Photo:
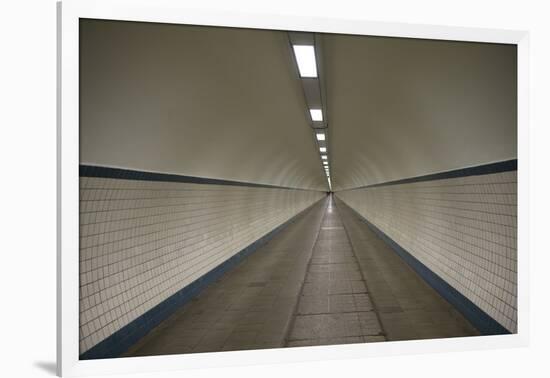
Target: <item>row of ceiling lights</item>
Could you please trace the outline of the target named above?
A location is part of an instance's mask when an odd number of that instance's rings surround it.
[[[316,55],[314,35],[310,33],[290,33],[290,40],[294,54],[295,59],[303,86],[307,104],[317,103],[318,107],[310,107],[309,112],[313,126],[321,158],[322,163],[327,179],[329,189],[332,190],[330,175],[330,169],[328,159],[328,144],[326,138],[326,124],[324,120],[321,97],[321,92]],[[304,79],[317,79],[313,86],[311,82],[304,82]],[[316,127],[316,125],[322,123],[323,127]]]

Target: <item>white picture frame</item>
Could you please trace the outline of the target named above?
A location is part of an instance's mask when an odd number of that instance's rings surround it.
[[[99,2],[80,0],[58,3],[58,227],[57,288],[58,292],[57,341],[57,373],[63,376],[73,376],[178,370],[202,367],[218,367],[333,359],[339,359],[448,351],[458,351],[525,346],[528,342],[529,325],[528,234],[528,127],[528,60],[529,38],[526,31],[482,29],[441,26],[375,22],[332,18],[320,18],[301,16],[288,16],[266,13],[250,15],[245,12],[191,9],[178,0],[144,0],[140,1],[118,0]],[[518,333],[510,335],[379,343],[228,352],[93,360],[79,361],[79,263],[78,259],[79,245],[79,100],[78,58],[79,54],[79,18],[87,18],[268,29],[448,40],[516,44],[518,60],[518,323]]]

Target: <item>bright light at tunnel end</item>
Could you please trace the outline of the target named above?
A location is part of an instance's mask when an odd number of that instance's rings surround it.
[[[299,71],[301,77],[306,78],[317,78],[317,68],[316,63],[314,45],[293,45],[293,48]]]

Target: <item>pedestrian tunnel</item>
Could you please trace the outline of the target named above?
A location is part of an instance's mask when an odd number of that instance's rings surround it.
[[[79,291],[80,359],[88,359],[394,341],[517,333],[517,53],[514,45],[118,21],[80,19],[80,286]]]

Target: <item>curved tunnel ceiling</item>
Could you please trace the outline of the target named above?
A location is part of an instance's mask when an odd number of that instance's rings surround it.
[[[309,125],[304,95],[291,60],[286,32],[93,20],[82,20],[81,25],[81,107],[80,111],[81,163],[321,190],[328,190],[316,143]],[[321,34],[323,78],[325,84],[329,137],[329,157],[333,190],[340,190],[509,159],[516,158],[516,47],[508,45]]]
[[[323,35],[324,64],[327,87],[329,130],[332,152],[331,158],[333,187],[335,191],[516,158],[517,154],[516,65],[516,47],[511,45],[486,44],[397,38],[367,37],[340,35]]]
[[[328,190],[314,138],[307,120],[302,90],[291,65],[286,32],[94,20],[83,20],[81,24],[81,102],[80,124],[81,140],[81,163],[231,180],[322,190]]]

